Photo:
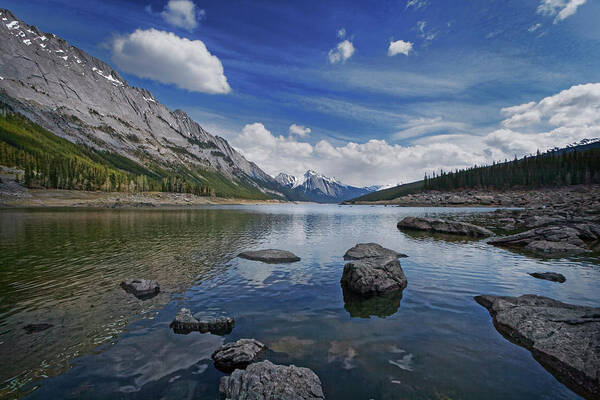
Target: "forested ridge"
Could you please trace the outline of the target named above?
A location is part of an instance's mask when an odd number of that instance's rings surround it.
[[[429,190],[437,190],[446,191],[477,188],[484,189],[503,190],[513,188],[531,188],[550,187],[583,184],[600,184],[600,142],[577,146],[573,146],[561,149],[553,149],[547,152],[508,161],[501,162],[486,166],[477,166],[451,172],[442,171],[426,174],[423,180],[376,192],[357,198],[351,201],[368,201],[389,200],[409,194]]]
[[[30,188],[42,188],[128,192],[156,191],[190,193],[202,196],[213,196],[264,199],[269,197],[248,182],[233,183],[216,171],[178,167],[171,170],[155,165],[148,167],[116,153],[95,150],[86,146],[68,141],[53,134],[19,114],[4,110],[0,115],[0,165],[19,168],[25,172],[17,178]]]

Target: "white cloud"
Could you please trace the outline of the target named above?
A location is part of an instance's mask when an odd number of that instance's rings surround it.
[[[352,43],[348,40],[345,40],[337,44],[337,46],[329,51],[328,56],[330,63],[335,64],[335,63],[344,62],[351,57],[355,53],[355,49]]]
[[[420,33],[421,38],[425,39],[426,41],[430,41],[434,39],[437,35],[436,33],[429,31],[426,30],[427,22],[425,21],[418,21],[417,23],[417,27]]]
[[[197,9],[195,4],[190,0],[169,0],[161,14],[161,15],[169,24],[189,30],[195,29],[198,25],[198,21],[202,19],[205,15],[205,11],[201,9]]]
[[[291,126],[290,124],[289,131],[290,135],[296,135],[300,137],[306,137],[311,132],[311,128],[305,127],[301,125],[292,124]]]
[[[394,56],[398,54],[403,54],[407,56],[409,55],[413,48],[413,43],[406,41],[400,40],[396,40],[398,41],[390,41],[389,47],[388,50],[388,56]]]
[[[346,36],[346,32],[345,28],[342,28],[338,30],[337,34],[338,38],[342,39]]]
[[[459,131],[465,131],[468,129],[468,125],[462,122],[448,121],[443,120],[442,117],[428,118],[421,117],[409,120],[402,128],[402,130],[392,135],[393,138],[398,140],[412,138],[426,134],[444,131],[447,137],[449,133]]]
[[[586,3],[586,0],[542,0],[537,9],[537,13],[542,15],[551,16],[556,15],[554,22],[555,24],[575,14],[579,6],[580,6]]]
[[[459,122],[445,121],[440,118],[416,118],[408,123],[403,133],[408,137],[439,130],[446,130],[453,133],[419,138],[405,146],[374,139],[361,143],[350,142],[337,146],[324,139],[313,145],[291,136],[275,136],[260,123],[248,124],[232,142],[249,160],[257,162],[265,171],[273,175],[283,171],[299,176],[309,169],[315,169],[327,175],[339,177],[345,183],[362,186],[376,184],[393,184],[421,179],[424,173],[442,169],[449,170],[488,163],[555,147],[575,142],[585,138],[600,137],[600,82],[575,86],[544,99],[502,109],[505,118],[499,128],[481,136],[467,133],[467,125]]]
[[[428,4],[428,0],[408,0],[407,2],[406,9],[411,8],[417,10],[421,8],[425,8]]]
[[[215,94],[222,93],[227,93],[231,91],[220,60],[210,53],[202,41],[182,38],[172,33],[154,29],[144,30],[139,29],[128,35],[115,38],[112,44],[112,58],[119,68],[138,77],[147,78],[169,84],[174,84],[179,88],[191,91]]]
[[[541,23],[537,23],[528,28],[528,32],[534,32],[542,26],[542,24]]]

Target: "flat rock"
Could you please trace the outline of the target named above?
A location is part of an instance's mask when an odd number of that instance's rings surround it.
[[[136,279],[127,279],[122,282],[120,286],[126,291],[134,295],[139,298],[147,298],[152,297],[156,295],[160,292],[160,286],[156,280]]]
[[[276,399],[287,400],[325,400],[320,380],[314,372],[307,368],[302,367],[277,365],[265,360],[248,366],[245,370],[236,370],[229,376],[222,377],[220,382],[219,391],[222,399],[231,400],[272,400]]]
[[[237,341],[225,344],[212,354],[212,358],[217,369],[227,372],[230,372],[236,369],[244,369],[250,364],[257,361],[263,356],[267,349],[267,346],[260,342],[254,339],[241,339]]]
[[[504,237],[491,239],[488,243],[496,246],[507,247],[520,247],[526,250],[540,254],[548,255],[567,254],[578,254],[590,252],[582,238],[587,239],[589,235],[595,235],[595,225],[583,224],[581,228],[570,226],[551,226],[538,228],[515,234]]]
[[[555,282],[563,283],[567,280],[566,279],[563,274],[552,272],[536,272],[532,273],[529,273],[529,275],[536,278],[541,279],[547,280]]]
[[[404,289],[408,283],[398,259],[398,253],[394,251],[373,243],[359,244],[346,252],[344,258],[351,261],[345,265],[341,280],[342,287],[353,292],[365,295],[376,295]]]
[[[208,317],[199,319],[193,316],[190,310],[186,308],[181,308],[170,325],[174,332],[180,334],[188,334],[194,331],[197,331],[201,333],[210,333],[218,335],[224,335],[230,333],[233,329],[235,322],[233,318],[229,317]]]
[[[397,224],[398,229],[413,230],[435,232],[439,233],[460,235],[476,237],[486,237],[494,235],[493,232],[487,229],[473,224],[462,222],[428,218],[416,217],[406,217]]]
[[[29,324],[23,327],[27,334],[37,333],[48,329],[53,327],[53,325],[52,324],[44,323],[39,323],[35,324]]]
[[[285,250],[271,249],[265,249],[263,250],[251,251],[247,251],[243,252],[238,255],[239,257],[251,260],[257,261],[261,261],[267,263],[290,263],[300,261],[300,257],[297,256],[291,252]]]
[[[497,330],[509,340],[530,350],[535,359],[560,381],[585,398],[600,399],[600,309],[563,303],[547,297],[528,294],[518,297],[507,297],[484,295],[476,296],[475,300],[489,311]]]

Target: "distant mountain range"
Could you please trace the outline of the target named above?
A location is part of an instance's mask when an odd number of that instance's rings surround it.
[[[310,201],[322,203],[337,203],[370,193],[379,189],[379,186],[372,186],[362,188],[346,185],[334,178],[325,176],[312,170],[308,170],[300,179],[286,173],[281,173],[274,178],[281,185],[287,189],[286,194],[291,200],[304,201]]]
[[[70,45],[67,41],[53,34],[41,32],[37,27],[28,25],[6,9],[0,9],[0,117],[8,112],[20,115],[55,135],[79,146],[79,150],[70,149],[77,154],[92,152],[90,160],[102,157],[102,166],[129,174],[130,187],[138,182],[150,182],[149,187],[175,187],[177,191],[192,191],[227,197],[268,198],[283,198],[282,187],[255,164],[247,160],[224,139],[210,134],[181,110],[172,111],[162,104],[147,90],[130,86],[111,66],[79,49]],[[8,133],[5,145],[40,158],[40,148],[25,149],[24,142],[16,143]],[[66,159],[54,160],[61,165]],[[57,153],[48,154],[56,159]],[[13,125],[20,120],[12,120]]]

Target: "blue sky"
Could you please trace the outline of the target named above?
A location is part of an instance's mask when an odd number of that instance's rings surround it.
[[[393,184],[419,178],[427,170],[456,168],[513,156],[598,135],[600,108],[600,2],[593,0],[485,0],[452,2],[439,0],[361,1],[214,1],[182,0],[123,1],[3,1],[3,5],[25,21],[57,35],[114,66],[131,85],[148,88],[158,100],[173,108],[182,108],[209,131],[222,136],[271,174],[284,171],[298,175],[309,167],[356,185]],[[145,32],[150,39],[171,37],[161,59],[128,58],[114,43],[138,44]],[[186,38],[207,48],[189,47],[198,57],[181,63],[175,48]],[[141,72],[140,65],[150,65],[161,73],[153,78]],[[559,121],[552,116],[566,115]],[[151,28],[159,32],[150,37]]]

